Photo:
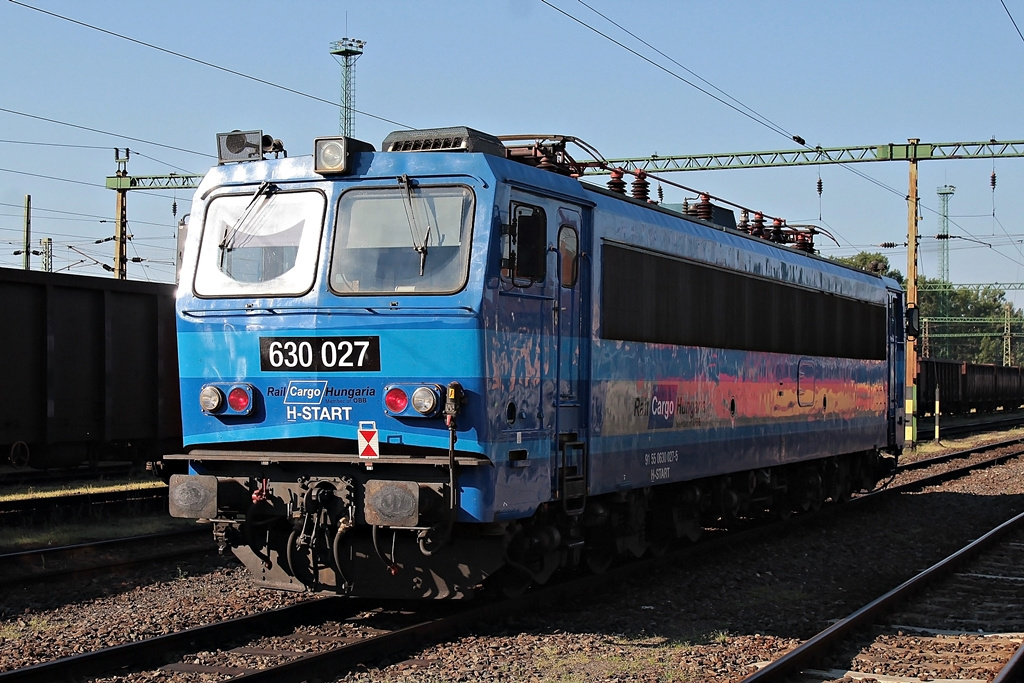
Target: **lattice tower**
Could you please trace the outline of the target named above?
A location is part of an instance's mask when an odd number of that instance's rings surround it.
[[[340,63],[342,67],[342,75],[339,120],[339,130],[342,135],[351,137],[354,133],[353,112],[354,90],[354,69],[356,60],[362,55],[365,41],[347,38],[331,43],[330,54],[340,58]]]
[[[940,204],[939,241],[939,270],[938,277],[941,282],[946,283],[950,283],[949,264],[949,249],[948,245],[949,225],[949,214],[948,210],[949,198],[955,191],[955,186],[945,185],[937,189]]]

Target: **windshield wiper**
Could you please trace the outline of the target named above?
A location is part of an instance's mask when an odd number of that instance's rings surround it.
[[[264,195],[268,196],[278,190],[277,186],[267,181],[263,181],[252,196],[248,204],[231,228],[226,231],[219,245],[220,251],[220,268],[223,269],[225,257],[227,252],[235,248],[234,241],[235,236],[242,226],[254,212],[254,208],[258,200]]]
[[[415,210],[413,202],[413,188],[412,183],[408,175],[404,174],[397,178],[400,188],[404,190],[405,209],[410,230],[414,250],[420,255],[420,262],[419,275],[422,277],[425,271],[425,262],[428,250],[427,245],[430,234],[430,226],[428,221],[423,236],[422,245],[419,241],[419,231],[416,223]]]

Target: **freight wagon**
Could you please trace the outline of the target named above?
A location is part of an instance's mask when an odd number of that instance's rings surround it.
[[[76,465],[86,461],[115,460],[147,461],[181,447],[181,424],[178,386],[173,285],[0,268],[0,316],[6,327],[0,338],[0,356],[3,360],[3,389],[0,393],[0,454],[17,466],[44,468]]]
[[[918,411],[921,415],[934,413],[936,386],[939,390],[941,413],[955,415],[973,412],[987,412],[999,409],[1012,410],[1024,405],[1024,369],[1012,366],[1002,366],[933,359],[921,359],[919,366],[918,389]]]

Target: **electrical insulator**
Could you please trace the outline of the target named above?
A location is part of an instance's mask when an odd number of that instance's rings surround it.
[[[894,248],[898,245],[897,244],[893,242],[885,242],[878,245],[882,248]]]
[[[821,178],[819,177],[816,184],[817,189],[817,193],[818,193],[820,197],[822,195],[823,187],[823,182]]]
[[[990,184],[992,189],[994,190],[996,186],[996,172],[993,170],[990,177]]]
[[[941,240],[946,240],[950,239],[951,235],[947,234],[940,233],[935,236],[936,239]]]

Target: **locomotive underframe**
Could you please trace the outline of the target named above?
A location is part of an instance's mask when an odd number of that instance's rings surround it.
[[[745,518],[814,510],[827,500],[844,501],[855,491],[870,489],[895,466],[895,457],[872,451],[588,497],[581,508],[568,507],[557,501],[541,505],[531,517],[507,522],[457,523],[447,469],[438,457],[433,464],[339,462],[336,456],[321,455],[319,461],[300,460],[296,454],[248,453],[259,462],[245,462],[238,453],[203,452],[206,474],[172,477],[171,514],[211,522],[220,549],[230,548],[262,586],[281,590],[331,592],[360,597],[467,598],[491,583],[506,592],[516,592],[532,583],[544,583],[558,570],[583,568],[603,572],[617,557],[659,553],[679,539],[697,540],[706,526],[728,526]],[[464,463],[488,468],[487,460],[461,457]]]
[[[246,565],[261,586],[285,590],[334,592],[357,596],[402,596],[418,598],[464,598],[502,563],[504,524],[462,524],[455,535],[458,500],[452,497],[450,461],[447,456],[383,457],[371,461],[333,454],[201,451],[189,454],[189,458],[201,457],[204,474],[172,476],[170,506],[172,516],[200,519],[214,524],[214,535],[222,550],[228,548]],[[484,459],[463,455],[454,459],[456,470],[490,464]]]

